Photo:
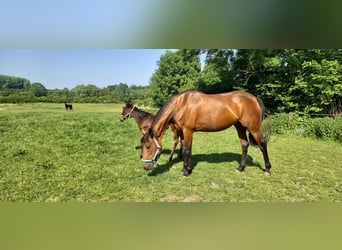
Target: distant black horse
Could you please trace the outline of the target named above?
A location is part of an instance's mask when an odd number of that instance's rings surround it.
[[[73,111],[73,109],[72,104],[65,103],[66,112],[67,111]]]

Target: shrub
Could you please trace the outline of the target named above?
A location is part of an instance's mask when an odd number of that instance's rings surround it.
[[[291,116],[288,115],[290,114],[280,113],[282,114],[278,114],[272,115],[267,117],[263,124],[263,129],[271,133],[282,134],[290,130],[293,125],[293,120],[291,120]]]
[[[333,119],[329,118],[316,118],[312,119],[307,119],[304,123],[305,130],[304,135],[306,136],[318,138],[328,138],[333,139],[337,141],[342,142],[342,118]]]
[[[311,118],[307,116],[300,116],[296,114],[276,114],[268,117],[264,122],[263,126],[264,130],[273,134],[277,134],[292,133],[299,135],[310,137],[318,138],[320,139],[325,138],[332,139],[339,142],[342,142],[342,118],[333,119],[328,117],[322,118]]]

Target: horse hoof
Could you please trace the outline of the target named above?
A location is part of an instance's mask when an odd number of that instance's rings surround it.
[[[183,170],[183,176],[185,177],[189,176],[192,172],[192,170]]]
[[[236,167],[235,172],[241,173],[245,170],[244,169],[240,170],[242,169],[237,168]]]
[[[271,173],[266,171],[265,172],[265,176],[271,176]]]

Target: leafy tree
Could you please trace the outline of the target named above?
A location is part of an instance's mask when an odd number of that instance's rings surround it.
[[[23,90],[25,89],[29,89],[31,84],[30,81],[24,78],[15,77],[11,76],[0,75],[0,88],[3,89],[19,89]]]
[[[198,88],[204,92],[209,93],[217,93],[231,91],[234,89],[233,75],[230,66],[230,60],[233,54],[233,50],[225,50],[219,49],[215,50],[211,49],[203,52],[207,54],[203,71],[201,72],[198,84]]]
[[[130,91],[130,101],[131,101],[136,104],[143,105],[149,105],[151,102],[148,92],[149,87],[147,86],[137,86],[133,85],[129,87]]]
[[[150,80],[150,93],[152,100],[152,105],[157,106],[161,106],[172,96],[178,93],[187,89],[197,88],[198,84],[199,74],[201,69],[199,56],[200,50],[196,49],[182,49],[175,52],[168,51],[163,55],[157,63],[158,67],[159,68],[155,71]]]
[[[87,85],[84,85],[82,84],[77,86],[71,90],[72,95],[75,102],[85,102],[87,103],[96,102],[97,97],[99,97],[101,93],[101,89],[96,86],[91,84]]]
[[[238,50],[236,54],[232,59],[232,67],[235,78],[242,89],[253,93],[262,98],[267,105],[265,105],[273,111],[288,112],[296,111],[313,113],[322,112],[333,112],[333,110],[341,110],[341,87],[340,83],[341,77],[342,50],[310,49],[279,49],[277,50]]]
[[[284,94],[287,90],[287,85],[289,81],[287,74],[287,63],[283,54],[283,50],[275,50],[271,49],[263,50],[247,50],[237,50],[231,61],[231,67],[233,76],[235,80],[234,89],[241,89],[252,93],[263,99],[267,107],[271,111],[277,111],[284,101]]]
[[[125,83],[121,83],[116,87],[115,92],[116,92],[115,94],[119,102],[127,102],[130,98],[130,91],[128,85]]]
[[[40,83],[33,83],[31,86],[30,91],[37,97],[47,96],[47,89]]]
[[[70,90],[73,92],[78,96],[82,98],[83,97],[95,97],[100,95],[100,88],[97,87],[97,86],[90,84],[91,85],[86,85],[80,84],[82,85],[77,85],[74,89]]]
[[[297,105],[297,109],[302,110],[305,112],[314,113],[322,112],[329,113],[340,112],[342,111],[340,106],[342,94],[342,67],[340,62],[331,58],[320,59],[319,56],[317,59],[313,59],[303,62],[301,72],[295,80],[295,84],[289,90],[298,94],[302,97],[297,99],[295,95],[294,98]]]

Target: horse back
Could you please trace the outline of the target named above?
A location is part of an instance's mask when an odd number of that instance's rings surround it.
[[[240,91],[236,91],[218,94],[206,94],[196,91],[184,92],[184,96],[180,96],[179,102],[183,102],[179,109],[179,112],[175,115],[175,119],[177,122],[179,127],[185,127],[194,131],[218,131],[223,130],[238,122],[240,122],[244,127],[254,126],[250,121],[259,120],[260,114],[260,108],[257,101],[257,98],[251,94]]]

